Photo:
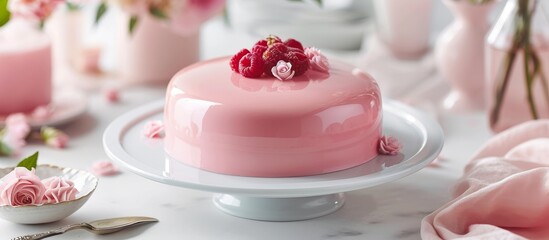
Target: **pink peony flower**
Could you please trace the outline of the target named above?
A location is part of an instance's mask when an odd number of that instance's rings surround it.
[[[48,203],[51,204],[74,200],[79,192],[74,186],[73,182],[67,179],[55,176],[42,180],[42,182],[46,188],[43,200],[44,204]]]
[[[112,176],[118,174],[119,172],[118,168],[111,163],[113,162],[107,161],[97,161],[92,165],[92,169],[91,170],[94,174],[102,176]]]
[[[143,131],[144,135],[148,138],[161,138],[163,134],[164,128],[162,121],[156,121],[150,121],[145,124]]]
[[[23,167],[18,167],[0,180],[0,205],[18,206],[27,205],[40,205],[43,203],[43,199],[46,189],[39,177],[35,175],[34,169],[31,171]]]
[[[311,48],[305,48],[304,51],[305,55],[309,58],[310,68],[316,71],[327,73],[329,72],[329,63],[327,57],[320,52],[320,50],[313,47],[309,47]]]
[[[380,154],[387,155],[394,155],[398,154],[402,147],[402,146],[396,138],[389,136],[390,137],[384,136],[382,136],[379,142],[379,146],[378,150]]]
[[[49,17],[55,9],[60,3],[65,2],[62,0],[10,0],[9,3],[8,8],[13,15],[16,16],[32,20],[43,21]]]
[[[274,76],[278,79],[282,81],[292,79],[295,73],[296,72],[292,70],[292,65],[290,62],[286,62],[282,60],[278,61],[276,66],[272,67],[271,71],[273,75]]]
[[[64,148],[68,145],[69,139],[69,138],[66,134],[59,130],[55,128],[51,127],[43,127],[40,132],[41,137],[44,141],[46,145],[56,148],[60,149]]]

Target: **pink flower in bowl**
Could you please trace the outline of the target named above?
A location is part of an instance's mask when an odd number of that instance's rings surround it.
[[[43,201],[44,204],[49,203],[47,204],[57,203],[74,200],[79,192],[74,186],[74,184],[71,180],[59,177],[60,176],[55,176],[42,180],[42,182],[46,188]]]
[[[288,80],[292,79],[296,71],[292,70],[292,65],[290,62],[286,62],[282,60],[281,60],[277,62],[277,65],[272,67],[271,71],[273,75],[274,76],[281,81]]]
[[[23,167],[17,167],[10,173],[1,179],[0,188],[0,205],[18,206],[31,205],[40,205],[43,203],[43,199],[46,189],[39,177],[35,175],[35,170],[30,171]]]

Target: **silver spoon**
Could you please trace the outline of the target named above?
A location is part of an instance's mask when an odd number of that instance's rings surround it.
[[[96,234],[107,234],[115,232],[131,227],[142,224],[154,222],[158,222],[158,220],[154,218],[146,217],[124,217],[120,218],[116,218],[100,220],[84,223],[74,224],[65,226],[46,232],[22,236],[16,237],[11,240],[36,240],[46,238],[52,236],[59,235],[72,230],[79,229],[83,229]]]

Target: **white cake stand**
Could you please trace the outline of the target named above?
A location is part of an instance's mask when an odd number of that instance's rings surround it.
[[[167,157],[164,152],[162,139],[146,139],[142,133],[144,124],[150,120],[162,120],[164,101],[158,101],[136,109],[121,116],[111,123],[104,133],[103,144],[108,156],[133,172],[144,177],[164,184],[219,193],[213,197],[214,205],[226,213],[236,216],[251,219],[269,221],[290,221],[310,219],[334,212],[344,204],[344,192],[370,187],[397,180],[421,169],[430,163],[441,151],[443,144],[443,133],[438,123],[420,112],[399,103],[388,101],[384,102],[383,134],[397,137],[404,145],[399,156],[380,156],[362,165],[349,169],[332,173],[304,177],[272,178],[243,177],[218,174],[191,167]]]

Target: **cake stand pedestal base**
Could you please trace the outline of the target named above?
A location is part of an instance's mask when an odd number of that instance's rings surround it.
[[[215,206],[222,211],[231,215],[243,218],[264,221],[296,221],[310,219],[326,215],[336,211],[344,205],[344,194],[342,193],[324,195],[308,197],[284,198],[273,198],[251,197],[226,194],[216,194],[213,199]]]

